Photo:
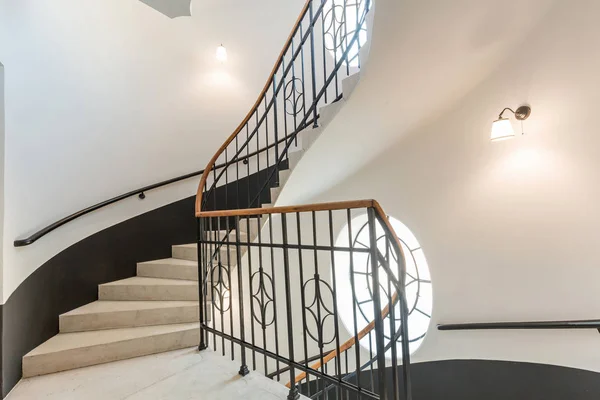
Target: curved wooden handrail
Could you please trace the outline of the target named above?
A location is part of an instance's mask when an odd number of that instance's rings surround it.
[[[370,199],[368,200],[361,200],[319,203],[309,204],[303,205],[285,206],[265,208],[237,209],[229,210],[203,211],[196,214],[197,217],[216,217],[239,216],[253,216],[267,214],[280,214],[296,212],[325,211],[331,210],[352,209],[361,208],[374,207],[375,200]]]
[[[260,103],[263,97],[267,92],[271,84],[272,79],[283,60],[285,54],[291,44],[292,40],[298,29],[302,20],[309,9],[312,0],[307,0],[302,9],[274,65],[264,86],[250,110],[242,121],[216,152],[207,165],[199,183],[197,192],[195,208],[196,214],[200,213],[202,209],[202,205],[203,189],[208,177],[214,166],[218,158],[241,131],[245,125],[248,122]]]

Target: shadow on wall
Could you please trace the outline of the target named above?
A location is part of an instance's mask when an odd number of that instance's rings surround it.
[[[191,10],[190,6],[191,0],[139,0],[143,3],[147,5],[170,18],[174,18],[182,16],[191,16]]]

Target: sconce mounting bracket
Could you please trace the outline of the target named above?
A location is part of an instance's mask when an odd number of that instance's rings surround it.
[[[527,105],[523,105],[518,108],[517,109],[514,113],[516,119],[519,120],[525,120],[530,116],[531,112],[531,108]]]

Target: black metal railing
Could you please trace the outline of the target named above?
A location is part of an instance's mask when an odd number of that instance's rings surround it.
[[[405,263],[401,245],[378,204],[373,200],[301,206],[203,212],[199,213],[199,234],[198,238],[201,350],[211,347],[222,354],[240,362],[240,374],[245,375],[250,369],[262,371],[290,387],[288,399],[297,399],[301,393],[312,398],[411,399],[409,339],[407,321],[408,311],[405,294]],[[353,239],[359,228],[355,219],[359,215],[367,217],[367,226],[361,230],[360,245]],[[347,315],[346,324],[342,324],[342,315]],[[367,268],[359,270],[367,259]]]
[[[366,17],[371,5],[371,0],[309,0],[305,5],[262,91],[249,113],[207,165],[199,185],[196,208],[196,213],[211,208],[236,209],[247,207],[260,207],[270,188],[279,184],[278,172],[288,159],[293,147],[298,144],[297,134],[304,129],[317,127],[317,116],[321,107],[339,100],[342,95],[342,79],[358,71],[360,66],[360,49],[366,34]],[[267,168],[269,173],[256,176],[258,193],[250,193],[236,185],[234,196],[227,196],[227,204],[217,204],[215,189],[219,186],[238,182],[240,178]],[[256,149],[265,143],[280,143],[267,152],[258,157],[248,157]],[[240,166],[239,160],[245,155],[250,161]]]

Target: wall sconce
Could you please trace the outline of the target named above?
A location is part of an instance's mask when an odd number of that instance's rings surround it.
[[[504,108],[500,114],[498,120],[494,121],[492,126],[491,135],[491,140],[496,141],[513,138],[515,135],[512,125],[509,119],[503,117],[503,113],[508,110],[513,113],[516,119],[520,121],[526,120],[531,114],[531,109],[528,105],[525,105],[518,107],[516,111],[514,111],[510,108]]]
[[[219,62],[223,63],[227,61],[227,52],[225,47],[221,44],[218,48],[217,46],[216,55],[216,57]]]

